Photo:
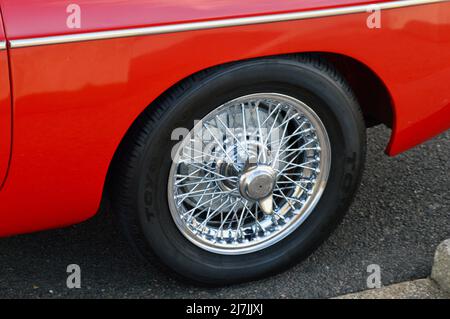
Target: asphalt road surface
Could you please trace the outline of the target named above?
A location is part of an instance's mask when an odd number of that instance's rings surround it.
[[[37,298],[61,297],[70,298],[210,298],[317,298],[330,297],[366,289],[367,265],[378,264],[381,268],[381,280],[384,285],[425,277],[430,273],[434,251],[439,243],[450,236],[450,130],[427,143],[394,158],[387,157],[382,151],[389,137],[389,131],[381,126],[369,130],[367,163],[362,185],[354,203],[341,226],[310,258],[286,272],[257,282],[217,289],[208,289],[187,285],[152,266],[145,265],[131,254],[127,246],[116,231],[107,215],[102,215],[82,224],[63,229],[0,239],[0,298],[14,298],[18,297]],[[81,268],[81,289],[67,289],[66,284],[67,275],[66,270],[68,264],[78,264]]]

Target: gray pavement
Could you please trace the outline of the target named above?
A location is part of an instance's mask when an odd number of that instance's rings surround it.
[[[427,278],[403,282],[383,287],[377,287],[377,289],[370,289],[337,297],[337,299],[450,299],[450,238],[438,245],[435,254],[433,263],[431,276]]]
[[[217,289],[206,289],[184,284],[152,266],[144,265],[130,253],[128,248],[114,228],[108,216],[99,216],[82,224],[63,229],[0,239],[0,298],[28,297],[33,298],[64,297],[73,298],[84,297],[109,298],[113,297],[176,298],[206,298],[210,297],[241,298],[329,298],[366,289],[367,265],[378,264],[381,268],[381,279],[383,286],[429,276],[436,247],[443,240],[450,237],[450,135],[449,131],[422,145],[395,158],[388,158],[382,151],[389,137],[389,131],[381,126],[369,130],[367,165],[361,188],[356,199],[343,223],[333,235],[308,259],[283,274],[252,283]],[[66,266],[74,263],[80,265],[82,270],[82,289],[66,289]]]

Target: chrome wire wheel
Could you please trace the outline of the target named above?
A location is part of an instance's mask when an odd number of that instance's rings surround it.
[[[237,255],[251,253],[274,245],[300,226],[314,210],[326,186],[331,164],[331,149],[326,129],[317,114],[306,104],[289,96],[273,93],[260,93],[240,97],[220,106],[199,121],[189,133],[179,144],[174,153],[168,183],[168,200],[171,214],[180,232],[195,245],[210,252],[228,255]]]

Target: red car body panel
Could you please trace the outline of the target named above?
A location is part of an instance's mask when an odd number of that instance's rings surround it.
[[[12,121],[11,118],[11,103],[9,74],[8,59],[8,55],[6,50],[2,50],[0,53],[0,190],[2,189],[3,183],[7,173],[10,156],[11,144]],[[6,40],[4,32],[2,19],[0,15],[0,41],[4,41]]]
[[[369,29],[366,24],[368,13],[361,13],[302,20],[163,34],[9,49],[13,99],[13,148],[8,176],[0,193],[0,235],[8,235],[67,225],[82,221],[94,215],[99,207],[109,165],[120,142],[133,122],[148,105],[174,84],[198,71],[217,65],[233,61],[280,54],[306,52],[330,52],[350,57],[366,65],[379,76],[388,89],[394,105],[394,126],[388,153],[394,156],[450,127],[450,2],[432,4],[387,10],[382,13],[382,29]],[[83,9],[82,32],[150,25],[304,10],[378,1],[335,0],[331,1],[246,1],[226,0],[214,2],[203,0],[179,1],[85,1],[78,1]],[[8,40],[68,33],[65,23],[65,2],[30,0],[1,0]]]
[[[8,27],[8,38],[14,39],[86,32],[170,24],[250,16],[288,12],[294,12],[330,8],[352,5],[385,2],[390,0],[302,0],[298,1],[286,0],[247,0],[243,1],[231,0],[120,0],[110,1],[88,0],[67,1],[29,0],[1,0],[5,21]],[[82,10],[82,29],[69,29],[66,25],[66,7],[72,3],[78,4]]]

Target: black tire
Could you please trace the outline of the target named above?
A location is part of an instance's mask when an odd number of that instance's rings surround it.
[[[166,265],[183,277],[195,282],[211,285],[222,285],[252,280],[276,273],[307,257],[319,244],[327,238],[342,218],[349,206],[359,183],[365,157],[365,126],[359,106],[350,88],[330,64],[312,55],[302,55],[293,57],[266,58],[235,63],[199,73],[182,82],[149,107],[147,111],[139,118],[125,139],[114,170],[112,205],[115,216],[125,236],[140,255],[148,259],[155,255]],[[270,247],[244,256],[222,255],[212,253],[195,246],[183,236],[175,224],[168,207],[167,192],[168,177],[171,165],[171,149],[178,141],[171,141],[171,132],[178,127],[192,128],[194,120],[202,118],[216,107],[239,96],[266,91],[288,95],[303,101],[313,108],[326,127],[331,144],[332,159],[330,175],[325,191],[312,214],[292,233],[284,239]]]

